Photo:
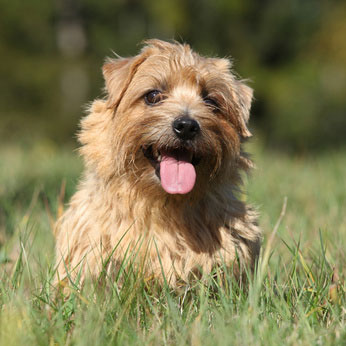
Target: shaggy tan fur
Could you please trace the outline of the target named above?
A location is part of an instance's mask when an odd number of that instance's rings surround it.
[[[222,264],[231,267],[237,257],[240,261],[233,268],[236,276],[244,265],[253,266],[259,253],[261,232],[257,226],[255,213],[236,197],[241,181],[240,171],[247,171],[251,166],[251,162],[241,148],[242,142],[251,135],[247,127],[252,96],[252,90],[230,72],[231,63],[226,59],[204,58],[192,51],[188,45],[149,40],[138,56],[128,58],[108,59],[103,68],[107,94],[107,99],[94,101],[87,116],[82,120],[79,138],[82,145],[80,150],[85,162],[85,171],[77,191],[71,201],[69,207],[55,225],[57,270],[59,280],[66,280],[66,271],[74,279],[80,272],[82,282],[88,276],[98,278],[102,270],[115,273],[125,256],[132,256],[131,262],[141,264],[144,275],[162,278],[162,272],[173,287],[180,280],[187,281],[191,273],[209,272]],[[169,194],[163,188],[152,164],[145,154],[149,147],[152,158],[159,162],[161,151],[183,150],[201,159],[195,166],[196,182],[191,192],[184,194]],[[172,132],[172,121],[183,115],[195,119],[200,127],[200,133],[194,139],[183,141]],[[148,104],[145,98],[151,90],[159,90],[161,99],[156,104]]]

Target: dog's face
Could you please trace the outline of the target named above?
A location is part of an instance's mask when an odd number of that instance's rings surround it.
[[[110,145],[115,162],[114,170],[121,174],[128,174],[136,183],[141,182],[141,187],[172,194],[203,193],[209,185],[222,180],[238,165],[237,161],[240,155],[240,145],[243,139],[250,136],[246,124],[248,120],[252,94],[252,90],[231,74],[229,61],[225,59],[204,58],[196,54],[186,45],[172,44],[156,40],[149,42],[138,57],[110,60],[104,65],[103,70],[108,94],[107,107],[112,110],[111,126],[113,133]]]

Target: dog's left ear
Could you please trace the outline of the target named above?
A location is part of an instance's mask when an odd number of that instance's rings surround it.
[[[116,110],[121,100],[132,80],[139,66],[145,61],[147,57],[144,53],[135,57],[127,58],[107,59],[102,69],[108,95],[107,106],[109,108],[113,108]]]
[[[229,109],[230,112],[235,113],[236,117],[237,127],[240,134],[243,138],[247,138],[252,136],[251,133],[247,127],[247,124],[250,116],[250,112],[251,104],[253,96],[253,89],[246,85],[243,80],[239,80],[231,73],[232,63],[229,59],[219,58],[212,58],[208,60],[210,60],[214,66],[226,76],[228,86],[231,97],[232,104]]]
[[[237,80],[235,83],[235,92],[238,105],[238,111],[240,112],[239,116],[240,128],[240,133],[242,137],[247,138],[253,136],[247,127],[247,124],[250,116],[250,112],[253,95],[253,89],[248,86],[242,81]]]

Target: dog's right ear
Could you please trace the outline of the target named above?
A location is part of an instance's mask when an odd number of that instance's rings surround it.
[[[146,59],[146,55],[142,54],[135,57],[127,58],[107,59],[102,69],[106,87],[107,95],[108,93],[107,107],[116,110],[130,83],[138,68]]]

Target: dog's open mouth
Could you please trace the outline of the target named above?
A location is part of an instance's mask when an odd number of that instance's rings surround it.
[[[195,166],[199,163],[200,159],[190,151],[186,149],[171,149],[161,150],[156,152],[155,154],[152,146],[142,147],[143,154],[150,162],[155,169],[155,172],[160,179],[162,187],[167,193],[174,194],[186,194],[192,190],[196,181],[196,173]]]

